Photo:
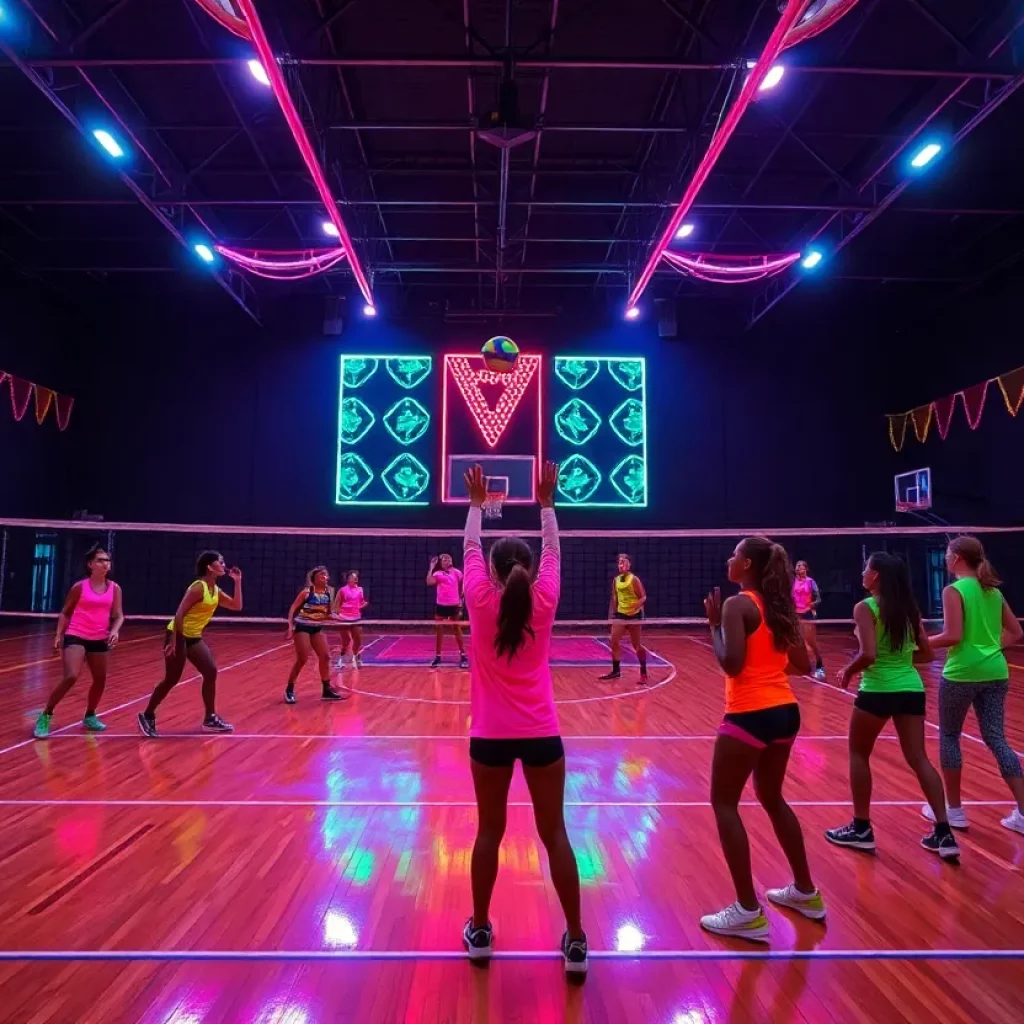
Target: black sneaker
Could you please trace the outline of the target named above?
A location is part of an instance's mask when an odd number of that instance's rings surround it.
[[[155,716],[148,716],[144,713],[139,713],[137,717],[138,724],[141,731],[145,736],[152,738],[157,738],[159,734],[158,735]]]
[[[287,687],[285,693],[284,699],[286,704],[293,705],[297,703],[294,689],[291,687]]]
[[[464,654],[460,654],[458,666],[461,669],[469,669],[469,664],[468,657]]]
[[[565,963],[565,969],[568,974],[585,975],[588,969],[588,947],[586,935],[579,939],[571,939],[568,930],[563,935],[561,949]]]
[[[325,687],[322,691],[321,699],[325,701],[341,701],[349,699],[350,695],[349,693],[343,693],[336,690],[332,687]]]
[[[873,851],[877,848],[872,826],[864,830],[858,830],[855,824],[851,823],[839,828],[828,830],[824,833],[826,838],[831,844],[864,851]]]
[[[489,921],[485,927],[473,927],[472,916],[465,923],[463,934],[463,943],[471,960],[479,960],[491,958],[493,950],[493,928]]]
[[[950,831],[941,836],[937,830],[921,840],[921,846],[931,852],[936,853],[943,859],[955,860],[960,857],[961,851],[955,837]]]
[[[621,671],[617,670],[613,670],[599,677],[598,676],[598,681],[613,681],[621,678]]]
[[[433,659],[431,663],[430,668],[434,669],[440,666],[442,660],[440,654]]]
[[[205,716],[202,728],[206,731],[218,733],[229,733],[234,731],[233,725],[227,723],[216,714]]]

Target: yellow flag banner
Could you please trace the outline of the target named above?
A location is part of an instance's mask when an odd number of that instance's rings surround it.
[[[972,431],[978,428],[984,409],[990,384],[998,385],[1008,412],[1015,417],[1024,405],[1024,366],[1023,366],[902,413],[887,414],[889,438],[894,450],[900,451],[905,443],[908,419],[913,422],[915,438],[922,444],[927,440],[933,419],[941,439],[945,440],[950,429],[958,400],[962,402],[968,425]]]

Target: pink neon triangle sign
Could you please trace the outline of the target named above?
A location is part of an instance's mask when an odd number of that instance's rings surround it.
[[[497,373],[484,369],[474,369],[470,361],[480,357],[456,356],[449,357],[449,367],[456,383],[488,446],[493,449],[504,432],[527,388],[538,371],[541,357],[537,355],[520,355],[512,373]],[[480,384],[499,384],[504,388],[493,410],[484,396]]]

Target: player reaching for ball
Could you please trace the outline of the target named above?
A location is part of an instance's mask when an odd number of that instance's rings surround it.
[[[432,558],[425,583],[436,588],[435,619],[435,656],[430,668],[437,668],[441,664],[444,624],[450,622],[459,652],[459,667],[465,669],[468,665],[461,623],[462,605],[461,587],[463,574],[460,570],[454,567],[450,554],[444,553],[439,556]]]

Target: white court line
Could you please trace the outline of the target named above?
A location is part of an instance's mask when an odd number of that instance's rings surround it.
[[[0,638],[0,643],[1,643],[30,638],[53,636],[50,630],[41,630],[33,633],[23,634],[13,636]],[[0,616],[2,616],[3,612],[0,612]]]
[[[0,950],[0,961],[52,961],[63,962],[86,961],[115,962],[136,961],[261,961],[268,962],[309,961],[446,961],[467,962],[466,952],[459,950],[211,950],[156,949],[152,950]],[[648,949],[636,952],[590,949],[587,956],[593,960],[620,961],[657,960],[664,961],[694,961],[911,960],[1024,960],[1024,949],[846,949],[736,950],[709,949],[666,950]],[[562,960],[562,953],[558,950],[495,950],[491,960]]]
[[[214,734],[200,731],[186,732],[160,732],[160,739],[201,739],[213,742],[233,740],[287,740],[302,741],[323,740],[349,743],[368,741],[453,741],[466,742],[471,738],[467,735],[443,734],[295,734],[238,733]],[[717,740],[718,733],[687,735],[562,735],[563,743],[570,744],[578,741],[661,742],[705,742]],[[141,739],[138,732],[113,732],[95,733],[83,731],[79,733],[52,734],[51,738],[104,740],[117,739]],[[848,734],[822,735],[799,734],[795,742],[822,741],[848,741]],[[878,740],[897,741],[899,736],[891,734],[879,735]],[[939,737],[927,737],[935,741]]]
[[[287,642],[218,669],[218,674],[224,673],[292,645]],[[118,711],[135,705],[144,700],[148,700],[151,692],[105,710],[96,717],[102,719]],[[4,748],[0,749],[0,756],[20,748],[42,742],[33,737]],[[80,722],[74,722],[51,733],[51,737],[80,726]],[[177,686],[184,685],[199,680],[201,676],[197,674],[180,681]]]
[[[477,808],[476,800],[448,800],[392,801],[378,799],[356,800],[281,800],[251,799],[221,800],[187,799],[68,799],[0,799],[0,807],[24,808],[39,807],[200,807],[279,808],[302,807],[329,808],[441,808],[456,807]],[[565,800],[564,807],[595,808],[639,808],[710,809],[710,801],[667,801],[658,799],[643,801],[587,801]],[[795,807],[832,807],[849,808],[849,799],[831,801],[789,800],[789,805]],[[922,798],[914,800],[873,800],[872,806],[921,808]],[[1011,807],[1013,802],[1008,798],[1001,801],[963,801],[964,807]],[[532,801],[508,801],[508,807],[533,808]],[[761,807],[760,802],[753,800],[739,802],[741,807]]]

